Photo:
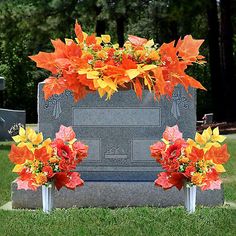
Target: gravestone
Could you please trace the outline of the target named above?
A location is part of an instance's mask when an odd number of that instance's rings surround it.
[[[24,126],[25,126],[26,120],[26,112],[23,110],[16,110],[6,109],[0,108],[0,141],[12,141],[11,135],[8,132],[14,124],[21,124]],[[0,90],[4,90],[5,88],[5,79],[2,77],[0,77]]]
[[[5,89],[5,79],[2,77],[0,77],[0,91]]]
[[[77,188],[74,192],[65,189],[57,193],[55,201],[57,207],[114,207],[137,206],[166,206],[183,204],[183,193],[175,189],[165,191],[154,186],[157,173],[161,171],[160,167],[150,156],[149,146],[161,138],[166,126],[172,126],[178,124],[180,131],[183,132],[184,138],[193,137],[196,131],[196,98],[194,90],[190,90],[190,97],[182,87],[177,87],[171,100],[163,97],[160,101],[155,101],[152,94],[145,90],[142,102],[138,99],[133,90],[120,91],[112,96],[111,100],[101,99],[97,93],[91,93],[84,99],[75,104],[69,90],[61,95],[55,95],[45,102],[42,89],[44,83],[40,83],[38,89],[38,129],[43,132],[44,136],[54,138],[61,124],[73,127],[78,139],[89,145],[89,157],[79,166],[78,170],[85,181],[85,185],[81,188]],[[37,193],[30,191],[16,191],[16,183],[12,183],[12,200],[14,208],[35,208],[41,206],[40,189]],[[197,200],[198,204],[212,205],[223,204],[224,199],[222,190],[197,192]]]

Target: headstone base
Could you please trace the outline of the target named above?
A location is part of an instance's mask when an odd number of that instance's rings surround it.
[[[165,191],[159,188],[155,187],[153,182],[89,182],[87,181],[83,187],[78,188],[74,191],[68,190],[64,188],[55,192],[55,199],[54,203],[56,208],[86,207],[127,207],[148,206],[163,207],[183,205],[184,199],[183,190],[179,191],[175,188]],[[37,191],[23,190],[17,190],[17,186],[16,182],[12,182],[12,208],[27,208],[31,209],[38,208],[42,208],[41,187]],[[197,204],[209,206],[224,205],[224,197],[223,190],[211,190],[202,192],[199,188],[197,191]]]

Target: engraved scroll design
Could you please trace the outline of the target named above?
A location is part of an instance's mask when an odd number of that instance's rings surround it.
[[[188,109],[189,107],[189,103],[186,97],[181,94],[181,90],[179,89],[177,90],[173,93],[172,99],[173,101],[172,103],[171,112],[176,119],[177,119],[181,116],[180,111],[180,105],[183,106],[184,109]]]
[[[72,95],[70,91],[67,91],[62,94],[58,95],[54,95],[46,101],[45,100],[44,109],[47,109],[51,107],[52,105],[53,107],[53,112],[52,116],[56,119],[58,119],[60,116],[62,112],[61,104],[60,100],[66,98],[71,97]]]

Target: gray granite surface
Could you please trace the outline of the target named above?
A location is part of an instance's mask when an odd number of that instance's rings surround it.
[[[109,101],[99,97],[98,93],[92,93],[78,103],[74,103],[71,93],[68,91],[61,95],[56,95],[45,102],[42,90],[43,83],[40,83],[38,89],[38,121],[39,131],[43,132],[44,136],[53,138],[61,125],[72,126],[78,138],[90,146],[89,156],[78,169],[85,180],[94,181],[154,181],[156,174],[161,169],[150,156],[149,146],[161,138],[163,132],[167,126],[172,126],[177,124],[185,137],[193,137],[196,129],[196,110],[195,93],[192,89],[190,97],[181,86],[176,89],[172,100],[163,97],[160,101],[155,101],[152,94],[145,90],[142,102],[137,98],[133,90],[125,91],[120,91],[112,96]]]
[[[184,199],[183,190],[179,191],[175,188],[165,191],[160,188],[155,187],[152,182],[86,182],[84,186],[78,188],[74,191],[63,188],[59,191],[55,191],[55,197],[54,199],[55,207],[59,208],[82,207],[107,207],[148,206],[163,207],[183,205]],[[41,187],[37,191],[23,190],[17,190],[17,185],[14,181],[12,184],[12,208],[41,208],[42,206]],[[222,190],[211,190],[202,192],[199,188],[197,191],[197,204],[209,206],[222,205],[224,202],[224,196]]]
[[[0,108],[0,141],[12,141],[11,135],[8,132],[14,124],[19,124],[19,123],[25,126],[26,122],[26,111],[24,110],[16,110],[4,109]]]

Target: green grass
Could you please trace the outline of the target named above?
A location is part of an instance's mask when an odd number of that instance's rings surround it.
[[[0,211],[0,236],[21,235],[83,235],[102,235],[106,236],[121,235],[127,235],[131,236],[136,235],[186,235],[233,235],[236,231],[236,210],[225,208],[198,208],[195,214],[191,215],[187,215],[183,208],[147,208],[142,207],[138,208],[108,209],[97,208],[61,210],[56,210],[52,215],[46,215],[41,211],[32,212],[28,211]]]
[[[138,235],[236,235],[236,208],[225,206],[223,207],[214,207],[210,208],[204,207],[197,207],[196,214],[188,215],[182,207],[158,208],[145,207],[131,208],[105,209],[99,208],[69,209],[56,210],[50,215],[46,215],[40,210],[33,211],[21,210],[10,211],[0,210],[0,235],[46,235],[131,235],[129,236]],[[16,175],[11,172],[13,166],[9,161],[7,157],[10,148],[9,143],[0,143],[0,205],[10,201],[10,182],[15,179]],[[231,156],[230,160],[225,167],[227,171],[223,176],[224,181],[225,199],[228,202],[232,202],[236,203],[236,140],[228,140],[227,142]]]

